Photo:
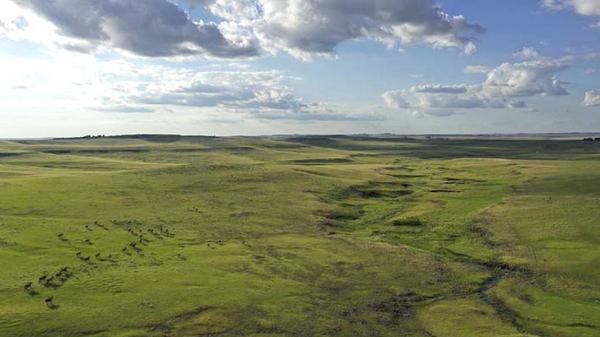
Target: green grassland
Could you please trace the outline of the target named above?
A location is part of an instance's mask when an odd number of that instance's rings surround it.
[[[0,141],[0,337],[254,336],[259,337],[315,336],[515,337],[600,337],[600,144],[570,140],[512,139],[425,139],[357,137],[225,138],[162,136],[142,136],[89,139],[23,141]]]

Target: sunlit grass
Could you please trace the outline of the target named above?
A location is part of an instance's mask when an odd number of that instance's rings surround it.
[[[312,137],[282,140],[254,138],[157,138],[149,139],[109,139],[11,142],[0,142],[0,322],[0,336],[428,336],[445,337],[597,336],[600,332],[600,273],[597,267],[600,256],[598,217],[600,202],[600,148],[574,141],[504,140],[427,140]],[[52,297],[51,306],[43,300]]]

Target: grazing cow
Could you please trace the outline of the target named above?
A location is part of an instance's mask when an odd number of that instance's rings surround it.
[[[33,286],[32,282],[26,282],[23,287],[25,292],[31,296],[34,296],[38,294],[33,288]]]
[[[69,267],[62,267],[59,271],[55,276],[58,277],[60,282],[63,283],[67,280],[72,276],[72,273]]]
[[[93,244],[90,239],[85,239],[87,240],[83,241],[89,245],[93,245]]]
[[[50,276],[45,272],[42,276],[38,278],[38,282],[43,286],[47,288],[53,286],[52,282],[54,281],[54,276]]]
[[[138,247],[137,248],[137,243],[135,242],[131,242],[130,241],[129,246],[137,252],[138,252],[138,253],[142,251],[142,249]]]
[[[52,301],[54,300],[53,296],[52,296],[45,298],[45,303],[48,308],[51,309],[56,309],[58,306]]]
[[[42,284],[45,283],[48,277],[48,276],[47,272],[43,272],[45,273],[40,277],[38,278],[38,282]]]
[[[161,233],[159,233],[151,228],[147,230],[148,232],[156,238],[161,240],[163,239],[160,234]]]

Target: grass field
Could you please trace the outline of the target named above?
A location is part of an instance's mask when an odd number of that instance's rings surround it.
[[[528,337],[600,337],[600,144],[573,140],[509,139],[420,139],[351,137],[238,138],[143,136],[110,138],[0,142],[0,337],[258,336],[262,337],[309,336]]]

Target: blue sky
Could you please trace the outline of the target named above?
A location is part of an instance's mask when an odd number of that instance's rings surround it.
[[[600,131],[600,0],[484,0],[303,0],[181,0],[173,3],[166,0],[77,0],[67,1],[25,0],[0,0],[0,138],[19,137],[74,136],[88,134],[161,133],[243,135],[306,133],[494,133]]]

